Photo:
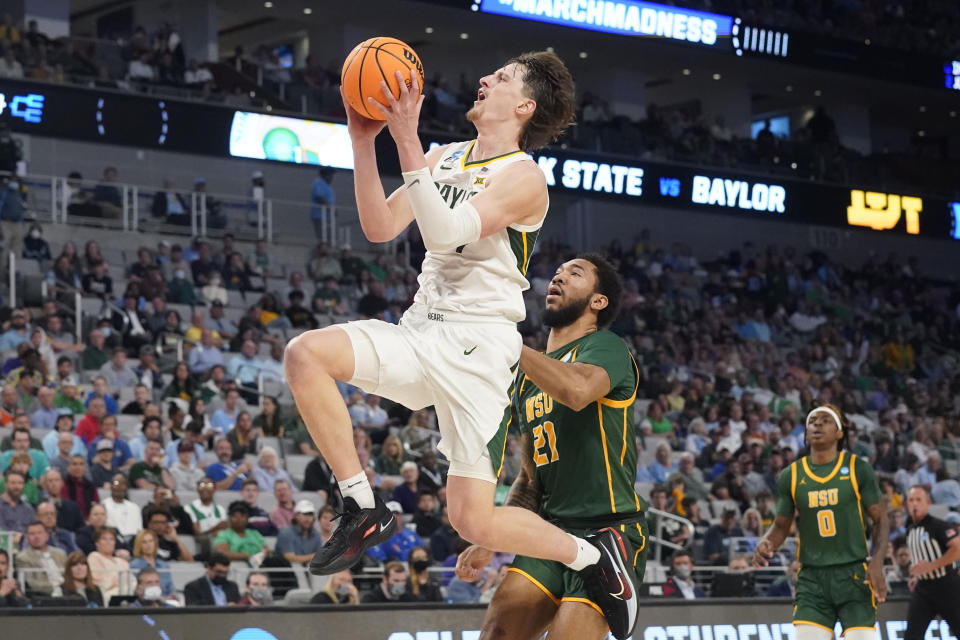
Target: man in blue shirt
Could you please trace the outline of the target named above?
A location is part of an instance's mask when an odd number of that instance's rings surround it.
[[[241,409],[239,405],[239,392],[234,388],[228,388],[225,393],[224,400],[224,407],[215,411],[211,418],[211,426],[226,436],[233,429]]]
[[[185,585],[184,592],[186,606],[224,606],[240,601],[239,589],[237,584],[227,579],[231,562],[224,554],[215,552],[211,554],[206,566],[206,575]]]
[[[178,448],[183,438],[194,446],[194,458],[191,463],[195,466],[200,466],[204,459],[204,451],[201,441],[201,425],[192,422],[185,430],[182,439],[175,439],[170,442],[166,447],[163,465],[166,469],[172,467],[178,460]]]
[[[103,398],[106,406],[106,413],[112,416],[116,416],[119,411],[118,405],[114,397],[109,394],[107,382],[103,376],[97,376],[94,380],[94,387],[85,400],[85,404],[89,409],[90,401],[95,397]]]
[[[190,352],[188,358],[189,367],[192,373],[197,374],[202,374],[207,372],[213,365],[224,364],[224,359],[221,350],[215,345],[212,330],[204,326],[201,332],[201,343],[193,347]]]
[[[41,386],[37,392],[37,409],[31,414],[31,426],[35,428],[50,429],[54,429],[57,421],[60,415],[60,411],[54,407],[54,394],[53,390],[45,386]]]
[[[81,438],[72,433],[74,426],[74,420],[73,415],[66,410],[57,410],[64,412],[59,414],[53,431],[45,435],[41,442],[44,452],[47,456],[50,462],[56,459],[60,453],[59,449],[60,435],[65,432],[70,434],[72,442],[72,447],[69,452],[69,456],[76,455],[86,455],[87,449]]]
[[[301,500],[296,503],[294,510],[294,522],[280,532],[277,539],[275,551],[291,564],[308,564],[316,552],[323,544],[323,539],[315,526],[314,505],[308,500]]]
[[[334,177],[334,169],[327,167],[320,167],[318,176],[313,182],[311,190],[311,219],[314,226],[317,241],[321,240],[323,235],[323,225],[329,217],[331,211],[335,206],[336,197],[334,191],[330,185]]]
[[[216,442],[215,449],[218,461],[207,466],[205,470],[207,477],[214,481],[216,490],[225,490],[238,491],[242,490],[244,481],[248,479],[251,470],[249,464],[244,461],[232,461],[233,451],[232,446],[226,438],[222,438]]]
[[[257,346],[255,342],[251,340],[245,340],[241,348],[241,353],[233,357],[230,361],[227,368],[227,373],[228,377],[234,380],[240,385],[253,388],[256,387],[256,379],[262,367],[262,363],[256,356],[257,350]]]
[[[223,304],[219,301],[214,301],[211,305],[209,314],[211,315],[205,322],[204,326],[219,333],[224,340],[228,340],[234,337],[239,330],[236,324],[230,320],[224,317],[223,308]]]
[[[88,447],[88,464],[92,464],[94,458],[98,453],[98,445],[102,440],[113,441],[113,448],[112,467],[114,471],[125,471],[136,462],[127,442],[121,438],[117,432],[116,416],[104,416],[101,425],[101,436],[92,441]]]
[[[25,313],[22,309],[16,309],[12,312],[11,319],[11,326],[7,331],[0,336],[0,351],[11,351],[16,349],[20,344],[28,341],[30,336]]]

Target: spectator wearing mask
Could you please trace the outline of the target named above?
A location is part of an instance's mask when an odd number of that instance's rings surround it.
[[[415,602],[416,598],[408,591],[408,573],[405,565],[400,562],[388,562],[384,569],[384,574],[380,584],[377,588],[363,597],[362,602],[367,603]]]
[[[316,552],[324,543],[320,533],[317,529],[314,514],[314,505],[308,500],[301,500],[296,503],[293,523],[279,532],[276,544],[276,553],[282,556],[291,564],[308,564]]]
[[[443,602],[443,597],[438,584],[430,575],[429,568],[431,564],[428,550],[423,546],[413,548],[409,555],[410,589],[410,593],[420,602]],[[501,568],[505,570],[506,566]]]
[[[663,587],[663,596],[668,597],[690,599],[706,598],[706,594],[700,587],[695,584],[692,578],[693,561],[689,553],[685,551],[677,551],[672,558],[671,576]]]
[[[176,606],[163,598],[174,595],[170,593],[165,593],[164,589],[162,573],[154,568],[148,566],[140,569],[137,575],[137,582],[134,594],[137,598],[128,606],[136,608],[151,608]]]
[[[228,579],[230,559],[220,553],[213,553],[206,563],[206,575],[199,578],[187,584],[184,589],[185,602],[187,606],[225,606],[231,603],[237,603],[240,599],[239,589],[236,584]]]
[[[45,526],[40,521],[33,521],[26,527],[26,537],[27,547],[15,555],[15,567],[18,571],[31,570],[24,572],[28,596],[32,594],[49,596],[60,595],[63,582],[63,572],[66,565],[67,554],[63,550],[48,545],[49,537]]]
[[[247,574],[246,588],[246,592],[244,596],[238,603],[239,606],[268,606],[273,604],[273,594],[269,582],[268,576],[264,573],[254,571]]]
[[[68,555],[64,571],[62,594],[66,597],[77,597],[82,599],[88,607],[104,607],[103,594],[93,579],[88,563],[86,554],[82,552],[75,552]]]
[[[353,582],[352,576],[349,570],[344,570],[330,576],[325,589],[315,594],[310,601],[310,604],[357,604],[360,602],[359,593]]]

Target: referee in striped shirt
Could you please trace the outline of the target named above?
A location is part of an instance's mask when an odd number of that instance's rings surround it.
[[[932,497],[926,486],[916,485],[910,489],[907,498],[907,507],[911,520],[907,530],[907,543],[913,562],[909,573],[916,582],[909,604],[907,626],[904,640],[922,640],[930,623],[939,614],[949,625],[954,636],[960,635],[960,577],[954,564],[960,559],[960,531],[956,526],[928,515]]]

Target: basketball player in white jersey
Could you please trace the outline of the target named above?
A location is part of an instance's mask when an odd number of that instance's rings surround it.
[[[437,447],[450,461],[447,495],[450,522],[464,539],[487,548],[565,563],[610,597],[598,604],[616,618],[610,628],[632,628],[636,613],[635,589],[628,570],[632,557],[619,540],[575,538],[526,509],[494,506],[494,493],[503,458],[512,383],[523,342],[515,326],[525,315],[522,293],[529,286],[525,276],[533,245],[548,210],[546,179],[527,151],[547,145],[572,122],[575,106],[573,81],[563,62],[551,52],[521,54],[481,80],[477,98],[467,116],[477,129],[477,139],[423,152],[417,130],[422,101],[414,72],[409,90],[399,72],[400,97],[395,99],[385,85],[379,102],[368,97],[369,108],[382,111],[386,122],[363,118],[344,101],[354,154],[355,193],[362,230],[371,242],[390,242],[416,219],[427,251],[415,299],[398,326],[376,320],[351,322],[301,334],[286,347],[285,373],[309,432],[338,480],[345,504],[338,529],[309,565],[314,574],[331,574],[357,563],[368,548],[389,538],[397,526],[395,517],[373,493],[354,448],[350,417],[334,381],[344,381],[414,409],[434,405],[442,437]],[[396,144],[405,185],[386,198],[378,171],[373,140],[386,124]],[[585,394],[607,393],[610,383],[604,369],[592,366],[581,382]]]

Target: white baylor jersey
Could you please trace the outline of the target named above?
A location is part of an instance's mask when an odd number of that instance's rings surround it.
[[[428,308],[477,316],[480,321],[485,317],[520,322],[526,315],[522,293],[530,287],[525,274],[543,221],[543,217],[536,225],[512,224],[500,232],[448,252],[426,252],[414,302]],[[451,144],[431,174],[444,202],[452,209],[481,192],[498,173],[516,162],[531,159],[528,154],[518,151],[475,162],[468,160],[476,141]]]

